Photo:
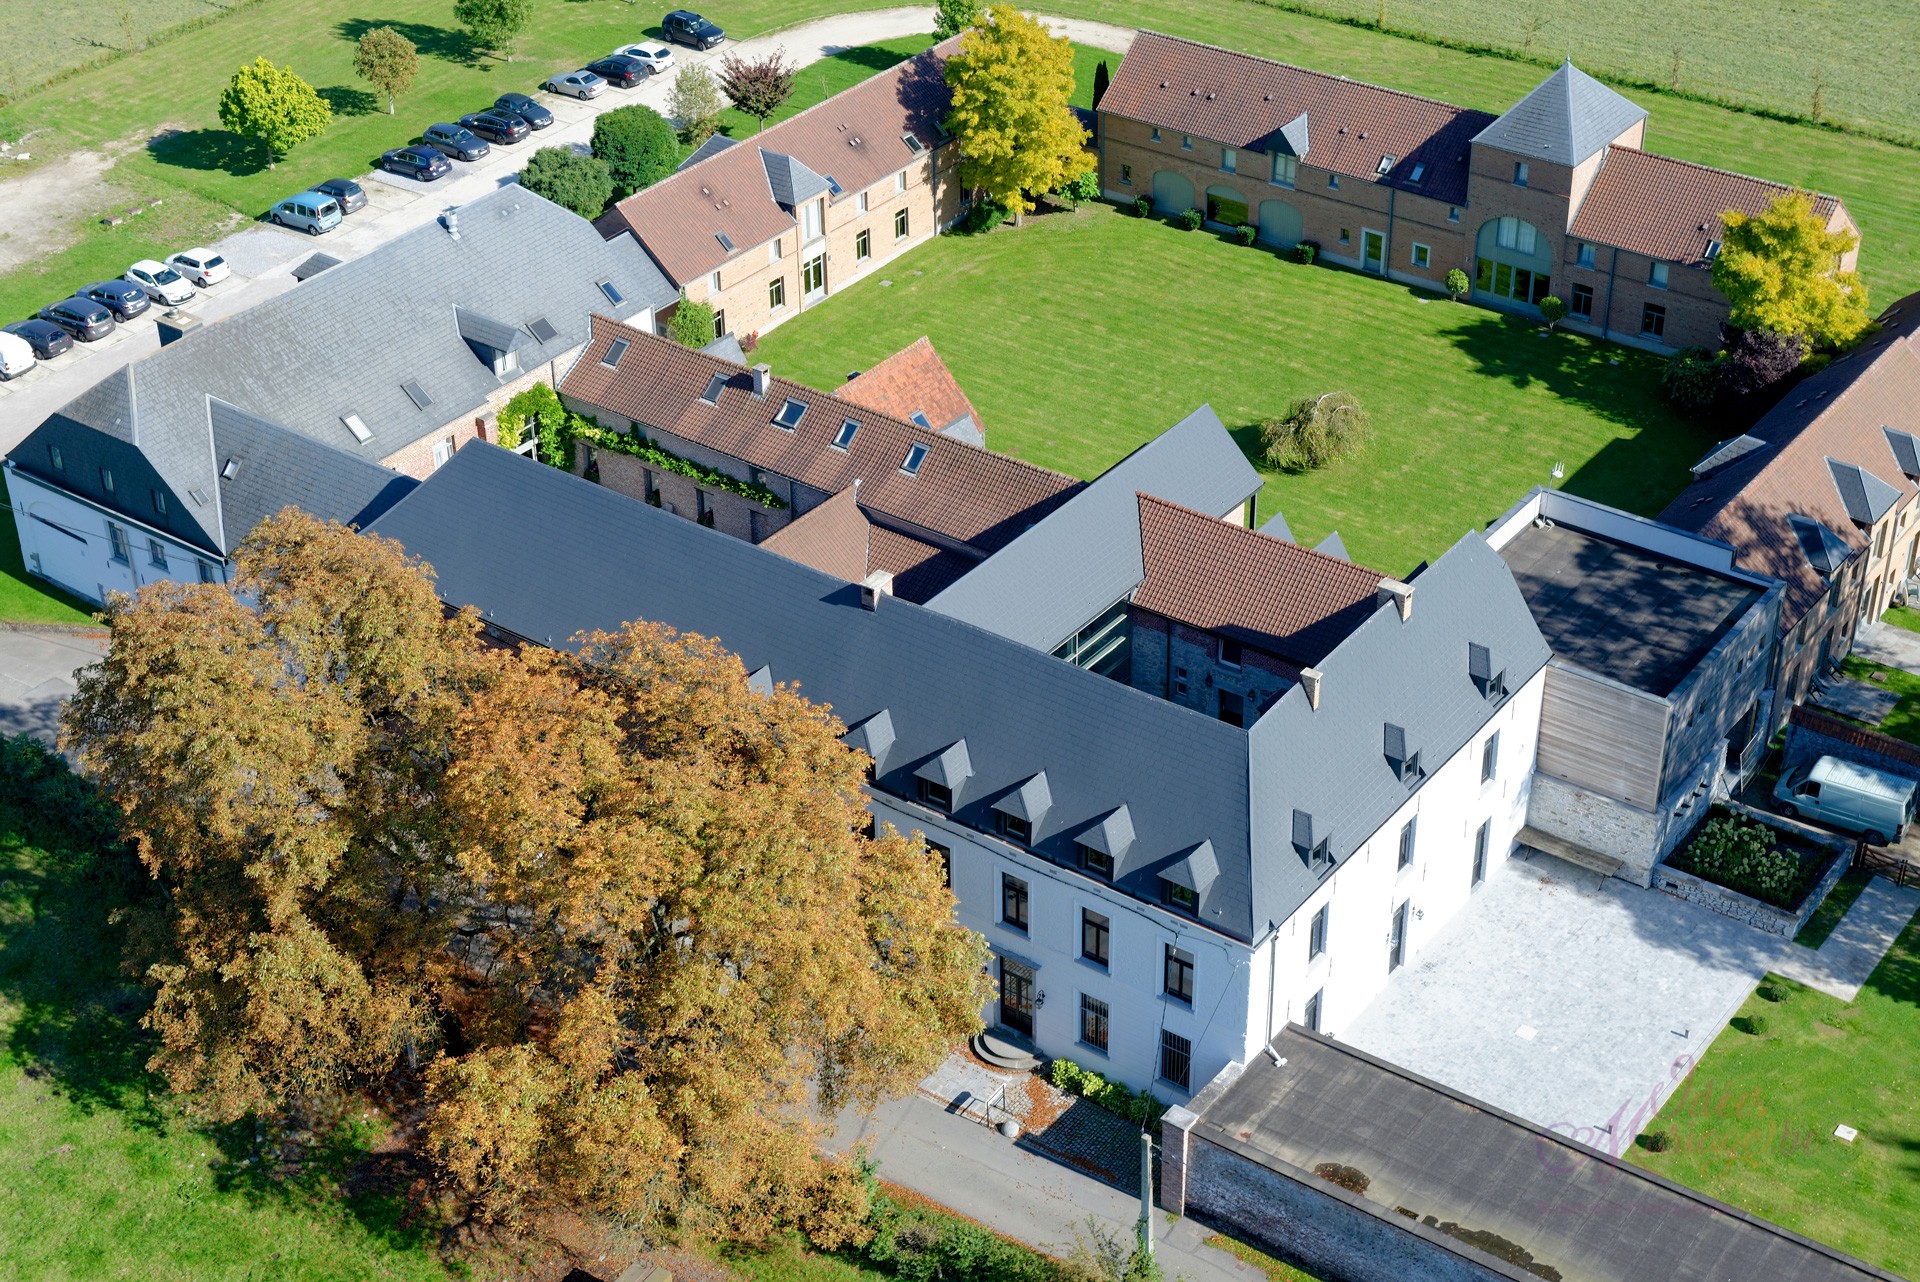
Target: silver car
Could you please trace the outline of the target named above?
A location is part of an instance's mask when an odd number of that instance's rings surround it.
[[[554,76],[542,86],[551,92],[584,100],[599,96],[608,87],[605,79],[591,71],[584,69]]]

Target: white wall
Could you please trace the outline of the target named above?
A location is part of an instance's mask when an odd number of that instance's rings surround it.
[[[217,583],[227,579],[225,562],[147,526],[84,501],[9,467],[5,471],[6,489],[27,570],[89,601],[103,602],[106,594],[115,591],[132,593],[149,583],[165,579],[191,583],[201,581],[200,562],[207,562]],[[124,563],[113,556],[110,524],[125,530],[130,556]],[[149,543],[156,538],[160,542],[166,565],[155,564]]]

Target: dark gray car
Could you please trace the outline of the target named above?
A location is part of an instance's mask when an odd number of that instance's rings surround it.
[[[676,10],[666,14],[661,25],[667,41],[705,50],[714,47],[725,40],[725,32],[715,24],[695,12],[683,10]]]
[[[510,113],[526,122],[532,130],[538,131],[549,127],[554,119],[550,111],[538,102],[526,95],[518,93],[506,93],[497,98],[494,104],[495,109]]]
[[[113,317],[108,308],[89,298],[75,296],[48,305],[39,311],[39,318],[57,325],[77,340],[88,342],[98,341],[113,333],[116,327]]]
[[[476,161],[486,156],[490,151],[490,145],[469,130],[458,125],[446,123],[436,123],[428,127],[423,133],[422,143],[452,159],[468,162]]]
[[[145,312],[150,305],[150,299],[140,287],[124,279],[96,282],[76,291],[76,296],[90,299],[108,308],[116,321],[125,322]]]
[[[344,216],[353,213],[365,207],[367,200],[366,192],[355,182],[342,178],[332,178],[318,184],[312,189],[332,197]]]
[[[32,319],[4,326],[4,332],[17,336],[28,342],[37,360],[46,361],[69,350],[73,347],[73,338],[64,328],[46,320]]]

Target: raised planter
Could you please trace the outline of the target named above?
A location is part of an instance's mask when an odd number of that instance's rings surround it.
[[[1796,905],[1790,908],[1779,907],[1673,866],[1665,860],[1654,869],[1653,886],[1774,935],[1791,938],[1798,933],[1850,867],[1855,846],[1850,839],[1829,834],[1800,823],[1730,800],[1716,804],[1702,818],[1702,824],[1717,811],[1754,821],[1782,834],[1780,845],[1826,853],[1817,872]],[[1685,850],[1693,838],[1691,834],[1666,859],[1670,860]]]

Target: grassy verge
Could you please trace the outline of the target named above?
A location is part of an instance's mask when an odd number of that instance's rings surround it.
[[[1082,477],[1092,477],[1203,403],[1209,403],[1252,455],[1261,418],[1282,414],[1292,398],[1339,389],[1353,392],[1373,416],[1373,440],[1360,454],[1309,475],[1268,474],[1260,511],[1283,511],[1296,536],[1310,545],[1337,528],[1355,559],[1390,573],[1406,572],[1497,515],[1564,461],[1567,489],[1641,513],[1656,513],[1688,480],[1686,466],[1708,446],[1711,433],[1673,417],[1658,389],[1659,360],[1563,333],[1544,339],[1536,326],[1345,271],[1297,266],[1271,253],[1096,206],[1037,217],[983,236],[943,236],[877,268],[827,306],[806,313],[765,337],[757,354],[782,373],[823,388],[928,334],[981,412],[989,447]]]
[[[405,1222],[402,1199],[366,1177],[367,1147],[380,1139],[375,1130],[350,1131],[290,1179],[267,1181],[242,1162],[251,1133],[205,1132],[183,1123],[143,1067],[151,1043],[138,1025],[145,993],[117,971],[122,942],[108,918],[134,891],[139,874],[119,862],[89,862],[89,852],[68,850],[52,825],[0,804],[0,1226],[0,1277],[24,1279],[139,1278],[155,1282],[446,1279],[429,1227]],[[361,1192],[343,1197],[339,1188],[351,1171]]]
[[[1264,1273],[1273,1282],[1321,1282],[1317,1278],[1246,1243],[1222,1234],[1214,1234],[1206,1240],[1207,1245],[1223,1250]]]
[[[81,625],[90,622],[92,606],[52,588],[42,580],[28,575],[24,566],[13,515],[9,513],[0,517],[0,621],[19,623],[66,624]]]
[[[1920,632],[1920,610],[1902,606],[1895,606],[1888,609],[1882,617],[1882,622],[1910,631]]]
[[[1906,1277],[1920,1275],[1920,1238],[1911,1229],[1920,1219],[1920,1185],[1913,1168],[1914,1137],[1920,1134],[1920,1094],[1911,1089],[1912,1067],[1920,1052],[1920,923],[1905,930],[1852,1005],[1774,976],[1767,981],[1789,994],[1783,1003],[1752,997],[1740,1014],[1767,1021],[1760,1035],[1730,1029],[1722,1033],[1649,1129],[1667,1132],[1671,1147],[1663,1153],[1632,1149],[1631,1161]],[[1849,1145],[1832,1134],[1841,1123],[1857,1128],[1860,1136]]]
[[[1885,734],[1920,745],[1920,677],[1900,669],[1862,659],[1856,656],[1849,656],[1841,663],[1841,672],[1846,676],[1867,681],[1896,694],[1898,698],[1892,710],[1877,728]]]
[[[1872,879],[1870,872],[1850,871],[1841,879],[1795,937],[1795,942],[1810,948],[1820,948]]]
[[[892,1282],[892,1275],[845,1257],[817,1252],[795,1234],[761,1250],[729,1246],[711,1246],[702,1252],[748,1282]]]

